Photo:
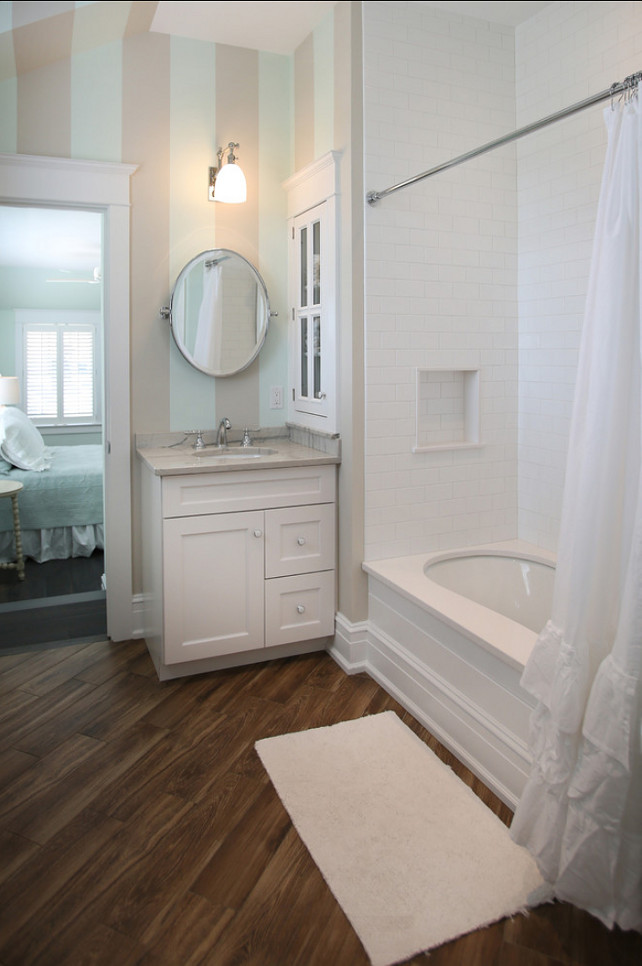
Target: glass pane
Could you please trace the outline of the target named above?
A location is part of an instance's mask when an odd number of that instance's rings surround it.
[[[63,414],[65,418],[92,418],[94,409],[94,366],[93,333],[89,331],[63,331]]]
[[[321,301],[320,284],[320,222],[316,221],[312,226],[313,236],[313,304],[319,305]]]
[[[301,347],[300,368],[300,376],[301,380],[300,393],[301,397],[308,397],[308,331],[307,318],[301,318],[300,323],[300,343]]]
[[[300,231],[300,286],[301,290],[300,299],[300,306],[305,307],[308,303],[307,299],[308,277],[307,246],[307,237],[308,233],[307,226]]]
[[[58,402],[57,373],[58,367],[57,334],[54,328],[43,330],[25,330],[25,368],[27,415],[31,417],[40,417],[55,418],[58,414]]]
[[[321,386],[321,335],[320,316],[313,316],[313,369],[314,391],[314,398],[320,398]]]

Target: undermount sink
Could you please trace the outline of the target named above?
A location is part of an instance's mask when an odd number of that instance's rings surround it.
[[[198,458],[213,459],[247,459],[258,458],[275,454],[277,450],[269,448],[249,446],[248,447],[234,446],[219,448],[211,448],[207,447],[202,450],[195,451],[194,455]]]

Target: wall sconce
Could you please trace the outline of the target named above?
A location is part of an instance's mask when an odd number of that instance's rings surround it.
[[[247,197],[247,191],[246,180],[234,154],[234,149],[239,147],[239,143],[229,142],[227,149],[219,148],[217,153],[218,161],[218,168],[210,167],[209,172],[210,173],[208,200],[234,204],[245,202]],[[224,150],[228,152],[226,163],[222,163]]]
[[[4,377],[0,375],[0,409],[2,409],[7,405],[17,405],[20,401],[19,381],[17,377]]]

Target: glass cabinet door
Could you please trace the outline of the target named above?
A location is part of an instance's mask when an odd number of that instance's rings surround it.
[[[297,305],[293,310],[298,342],[297,367],[294,391],[294,400],[296,408],[303,412],[311,412],[321,415],[325,414],[327,396],[324,385],[325,370],[324,349],[324,284],[323,215],[324,204],[294,219],[293,240],[296,254],[297,294]]]

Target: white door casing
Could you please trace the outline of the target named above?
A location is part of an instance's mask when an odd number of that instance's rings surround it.
[[[107,634],[114,642],[132,637],[132,549],[131,526],[130,334],[129,311],[130,178],[138,167],[134,165],[21,155],[0,154],[0,203],[90,209],[102,212],[104,217],[103,259],[104,265],[104,378],[105,405],[104,420],[105,472],[105,569],[107,584]]]

